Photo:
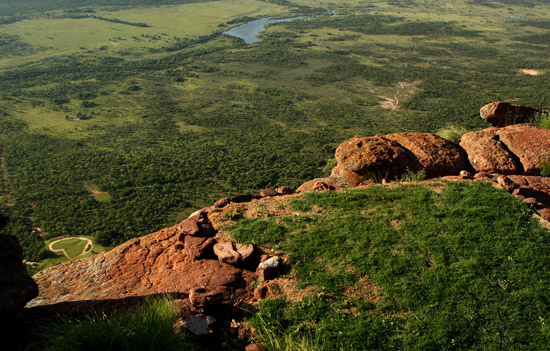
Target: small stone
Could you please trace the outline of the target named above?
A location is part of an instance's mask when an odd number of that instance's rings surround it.
[[[207,255],[212,252],[213,247],[216,242],[213,238],[188,236],[185,236],[184,242],[184,246],[186,253],[187,257],[192,260],[201,258]]]
[[[178,230],[175,234],[179,236],[179,241],[184,241],[184,237],[187,235],[192,235],[190,236],[197,235],[199,232],[199,225],[196,218],[189,218],[180,223],[179,227],[178,225]]]
[[[520,186],[508,177],[504,175],[501,175],[497,180],[498,184],[502,186],[504,188],[509,192],[511,192],[519,187]]]
[[[214,252],[220,262],[222,262],[233,265],[237,264],[239,260],[240,256],[238,252],[234,250],[232,242],[221,242],[214,245]]]
[[[240,257],[241,262],[246,266],[251,264],[253,260],[254,256],[254,246],[251,244],[245,244],[236,243],[235,248]]]
[[[229,204],[230,202],[229,198],[225,197],[217,201],[213,204],[213,207],[218,208],[222,208]]]
[[[222,290],[214,290],[206,288],[194,288],[189,290],[189,299],[193,307],[198,308],[203,308],[207,306],[216,305],[220,304],[224,299],[224,294]]]
[[[259,264],[259,268],[267,269],[270,268],[278,268],[280,264],[281,261],[279,257],[278,256],[274,256]]]
[[[474,175],[474,179],[493,178],[492,177],[490,173],[481,171],[482,172],[479,172]]]
[[[283,195],[287,195],[292,194],[295,192],[288,186],[283,186],[276,189],[275,189],[278,194]]]
[[[216,320],[212,317],[200,314],[191,316],[184,320],[184,326],[190,331],[194,334],[199,336],[211,334],[213,332],[210,327]]]
[[[474,174],[466,170],[461,170],[463,171],[460,171],[459,175],[465,177],[472,177],[473,179],[474,175]]]
[[[276,257],[272,257],[265,261],[260,263],[256,271],[257,276],[265,281],[272,279],[277,275],[281,261],[279,257],[275,256]]]
[[[389,181],[385,178],[383,178],[381,183],[384,185],[390,184],[389,183]]]
[[[245,351],[264,351],[264,350],[260,345],[256,344],[250,344],[245,347]]]
[[[206,217],[210,210],[208,207],[197,210],[187,217],[189,218],[193,218],[196,217],[197,219]]]
[[[323,182],[318,182],[313,185],[313,191],[321,191],[332,190],[335,188],[330,186],[327,183]]]
[[[267,188],[269,189],[263,189],[260,193],[261,196],[264,197],[270,197],[279,195],[276,190]]]

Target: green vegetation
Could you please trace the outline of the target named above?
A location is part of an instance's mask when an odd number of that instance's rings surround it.
[[[313,345],[312,349],[332,350],[537,350],[550,342],[547,323],[550,317],[547,295],[550,284],[546,268],[550,265],[550,235],[532,218],[528,205],[489,183],[473,183],[438,183],[418,185],[402,185],[389,188],[377,186],[337,193],[308,193],[302,201],[322,209],[322,213],[270,219],[284,222],[285,236],[266,244],[278,246],[283,254],[289,255],[300,287],[308,287],[309,295],[298,303],[276,298],[262,301],[259,312],[249,320],[260,331],[258,339],[272,350],[301,350],[303,345]],[[250,219],[240,219],[232,231],[240,235],[249,229],[248,240],[266,240],[261,232],[250,230]]]
[[[486,126],[478,114],[480,106],[500,99],[542,108],[550,107],[550,91],[538,87],[550,85],[550,60],[546,41],[522,40],[528,36],[549,33],[545,23],[550,11],[543,3],[512,3],[496,8],[463,0],[451,3],[443,1],[421,2],[417,1],[367,2],[352,0],[341,3],[308,0],[280,1],[233,0],[207,1],[99,1],[81,8],[75,0],[26,1],[4,1],[0,3],[2,33],[0,40],[0,128],[8,192],[14,205],[0,204],[0,211],[13,219],[3,232],[16,234],[24,246],[26,259],[35,262],[48,256],[43,243],[31,230],[37,226],[47,233],[44,240],[63,235],[88,235],[104,246],[111,246],[181,221],[189,213],[222,197],[282,185],[299,186],[302,182],[324,174],[338,144],[355,135],[369,135],[403,131],[434,132],[449,124],[463,126],[467,131]],[[258,17],[329,14],[333,9],[338,13],[273,25],[261,35],[262,41],[252,45],[222,34],[228,28]],[[109,195],[90,196],[89,183]],[[525,67],[543,72],[536,76],[521,73]],[[504,18],[501,14],[525,17]]]
[[[31,350],[55,351],[114,350],[127,351],[144,350],[190,351],[198,349],[186,335],[174,334],[173,325],[181,313],[173,302],[167,298],[151,298],[143,305],[136,308],[120,309],[114,313],[108,314],[93,311],[89,317],[79,320],[64,318],[60,324],[53,329],[43,334],[44,342],[31,346]]]
[[[407,170],[407,172],[401,176],[398,180],[400,182],[407,182],[420,181],[425,179],[426,178],[426,174],[425,170],[421,170],[417,172],[414,172],[410,170]]]
[[[533,124],[539,128],[548,129],[550,129],[550,113],[548,112],[542,112],[542,113],[538,115]]]
[[[540,175],[544,177],[550,177],[550,154],[546,153],[548,154],[545,154],[541,155],[540,170]]]

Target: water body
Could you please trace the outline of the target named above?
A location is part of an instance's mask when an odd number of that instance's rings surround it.
[[[265,31],[265,26],[272,23],[289,22],[306,18],[305,16],[295,16],[297,17],[285,18],[280,18],[276,19],[270,18],[266,18],[252,21],[242,25],[233,28],[223,33],[225,34],[242,39],[243,39],[246,44],[250,44],[261,41],[256,37],[260,32]]]

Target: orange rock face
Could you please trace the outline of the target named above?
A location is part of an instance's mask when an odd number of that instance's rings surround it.
[[[97,300],[118,299],[164,293],[177,293],[187,295],[192,288],[203,287],[219,291],[225,291],[228,295],[237,294],[248,286],[242,270],[214,259],[192,260],[186,257],[183,243],[178,240],[178,225],[140,238],[133,239],[109,251],[84,259],[58,265],[39,272],[33,277],[39,287],[40,295],[26,305],[31,307],[69,301]]]

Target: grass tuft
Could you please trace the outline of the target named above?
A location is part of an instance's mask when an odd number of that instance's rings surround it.
[[[398,182],[405,182],[420,181],[425,179],[426,177],[426,173],[424,169],[421,170],[417,172],[414,172],[410,170],[407,170],[407,172],[399,178]]]
[[[468,130],[464,127],[450,124],[445,127],[439,129],[436,133],[436,135],[437,135],[448,141],[455,143],[459,143],[461,138],[467,131]]]
[[[167,298],[154,298],[148,300],[145,305],[127,310],[121,310],[109,315],[99,312],[94,312],[88,317],[81,320],[65,319],[54,329],[43,334],[45,341],[39,346],[42,351],[69,351],[110,350],[129,351],[138,350],[191,351],[196,349],[193,343],[181,335],[175,334],[172,326],[179,316],[179,311],[173,302]]]

